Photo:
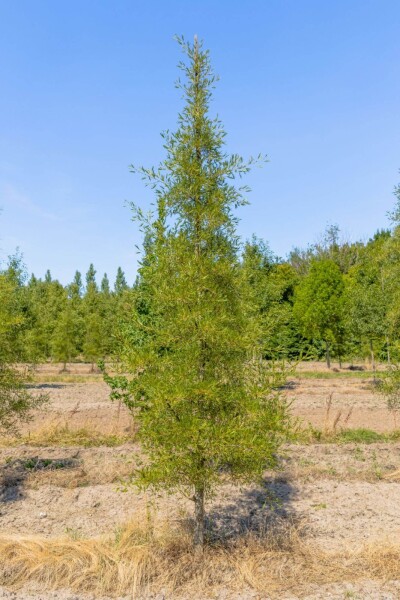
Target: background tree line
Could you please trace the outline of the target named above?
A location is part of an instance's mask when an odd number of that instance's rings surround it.
[[[96,281],[96,271],[91,263],[84,280],[77,270],[72,282],[64,286],[47,271],[43,280],[32,275],[29,279],[21,255],[17,253],[9,258],[7,266],[0,272],[2,284],[7,291],[7,303],[3,308],[16,325],[9,330],[6,342],[8,349],[7,356],[14,362],[38,363],[49,360],[63,363],[65,369],[68,362],[82,360],[92,363],[92,369],[100,358],[111,356],[116,346],[118,325],[127,307],[132,305],[131,297],[133,289],[128,286],[123,270],[119,268],[112,288],[106,273],[103,277],[99,286]]]
[[[242,280],[256,300],[260,318],[265,357],[270,359],[325,358],[329,367],[333,361],[368,359],[375,369],[376,362],[398,360],[400,352],[400,239],[399,211],[397,207],[392,214],[393,228],[379,231],[366,242],[349,242],[341,239],[339,226],[328,227],[320,242],[303,249],[295,248],[285,261],[274,255],[266,242],[255,237],[245,243],[241,257]],[[7,291],[7,300],[2,309],[15,324],[8,333],[6,343],[13,360],[34,363],[49,360],[64,363],[79,360],[90,362],[94,366],[98,360],[110,357],[117,351],[120,326],[123,321],[134,329],[134,316],[147,311],[143,301],[145,283],[139,275],[133,286],[129,286],[122,269],[118,268],[116,279],[112,287],[106,273],[98,286],[93,263],[88,270],[84,279],[78,270],[72,282],[64,286],[47,271],[44,279],[29,277],[19,253],[10,257],[0,274]],[[144,260],[151,254],[151,240],[146,240]],[[396,192],[398,205],[400,198],[398,187]]]

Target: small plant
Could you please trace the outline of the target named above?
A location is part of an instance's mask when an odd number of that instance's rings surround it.
[[[350,442],[368,444],[374,443],[387,440],[387,436],[378,432],[368,429],[359,428],[357,429],[347,429],[340,432],[339,435],[340,440],[344,442]]]
[[[321,503],[317,504],[314,504],[313,507],[316,510],[322,510],[327,509],[327,504],[325,503]]]
[[[390,364],[386,372],[382,373],[381,379],[377,381],[375,387],[376,391],[382,395],[386,401],[387,407],[392,414],[395,428],[397,428],[398,419],[398,415],[400,408],[400,364]]]
[[[67,527],[66,526],[65,531],[66,534],[71,540],[76,541],[82,539],[82,533],[75,528]]]
[[[353,453],[356,460],[363,462],[365,462],[365,458],[363,450],[358,446],[356,446]]]
[[[333,392],[331,392],[326,402],[326,406],[324,422],[324,427],[323,432],[325,436],[336,436],[338,432],[338,428],[341,420],[343,424],[342,429],[346,428],[348,424],[352,414],[353,410],[353,406],[348,410],[344,417],[341,410],[337,411],[337,412],[331,423],[330,416],[331,410],[333,403]]]

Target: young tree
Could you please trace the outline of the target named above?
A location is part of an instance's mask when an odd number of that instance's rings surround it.
[[[63,363],[62,371],[67,371],[67,363],[71,361],[78,354],[77,343],[77,337],[79,334],[79,326],[76,313],[74,313],[70,300],[66,299],[64,307],[57,320],[57,323],[53,333],[52,342],[52,354],[55,359]]]
[[[186,103],[178,119],[178,128],[175,133],[163,135],[167,157],[158,169],[139,169],[155,190],[157,198],[157,213],[154,219],[146,220],[140,209],[135,210],[147,237],[153,241],[140,271],[143,282],[142,314],[133,315],[135,326],[128,328],[121,358],[131,377],[106,378],[113,388],[112,398],[122,397],[140,423],[139,435],[148,460],[138,472],[138,484],[155,489],[159,488],[182,491],[194,501],[195,524],[194,543],[198,551],[203,548],[205,529],[205,502],[223,475],[229,473],[235,482],[258,480],[266,467],[275,465],[277,448],[288,425],[287,406],[277,389],[277,376],[261,358],[259,322],[251,317],[256,312],[247,305],[238,256],[239,242],[235,232],[234,209],[246,203],[242,195],[243,189],[235,187],[232,181],[248,172],[253,161],[247,163],[237,155],[229,156],[224,149],[225,133],[219,120],[209,117],[209,103],[215,78],[212,72],[208,54],[197,41],[191,46],[180,40],[189,60],[187,64],[181,64],[186,80],[181,86]]]
[[[15,282],[6,273],[0,273],[0,433],[16,433],[20,422],[29,420],[31,416],[31,411],[44,403],[48,398],[44,395],[32,395],[26,387],[22,371],[12,366],[15,358],[13,345],[9,343],[15,338],[15,333],[23,326],[24,316],[16,310],[15,299]]]
[[[292,308],[294,289],[298,278],[292,266],[286,263],[282,263],[272,253],[266,243],[253,236],[252,240],[247,242],[245,246],[242,261],[242,266],[244,282],[248,287],[258,311],[261,324],[262,340],[265,357],[279,359],[286,358],[300,354],[300,343],[301,336],[294,321]]]
[[[70,296],[73,297],[78,298],[82,298],[83,292],[83,285],[81,273],[78,271],[76,271],[72,282],[69,287],[70,289]]]
[[[91,370],[94,371],[94,362],[101,357],[101,346],[99,316],[100,295],[96,281],[96,271],[91,263],[86,274],[86,288],[83,300],[84,331],[83,340],[83,352],[85,359],[91,363]]]
[[[118,295],[122,294],[124,290],[126,290],[128,287],[126,280],[125,275],[121,267],[118,267],[116,278],[114,285],[114,292]]]
[[[390,283],[391,275],[388,263],[387,249],[390,237],[378,235],[367,244],[360,252],[359,260],[350,270],[345,280],[345,315],[348,331],[361,341],[367,342],[371,360],[371,365],[374,372],[376,368],[375,349],[376,344],[382,345],[388,338],[388,315],[391,287]]]
[[[95,289],[97,292],[96,274],[96,270],[94,269],[94,265],[91,263],[88,270],[86,274],[86,292],[87,294],[90,289]]]
[[[83,352],[85,357],[91,364],[91,372],[94,372],[95,368],[95,363],[104,356],[104,347],[105,343],[103,323],[99,311],[88,315],[86,322],[86,330],[83,345]]]
[[[330,368],[330,349],[332,344],[340,342],[343,326],[343,295],[344,287],[343,276],[337,264],[329,259],[320,259],[312,262],[309,272],[301,281],[295,292],[294,315],[301,326],[304,336],[308,338],[319,338],[325,342],[327,367]]]
[[[106,273],[105,273],[102,279],[101,284],[101,292],[103,295],[108,297],[110,294],[110,286],[108,277]]]

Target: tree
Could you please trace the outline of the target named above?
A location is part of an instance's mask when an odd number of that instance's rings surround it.
[[[330,368],[330,348],[332,344],[340,342],[343,330],[343,297],[344,285],[342,273],[336,263],[329,259],[320,259],[312,262],[309,272],[301,281],[295,292],[294,315],[302,329],[303,335],[308,338],[319,338],[325,342],[327,367]]]
[[[85,277],[86,281],[86,294],[92,290],[93,290],[97,291],[96,274],[96,270],[94,269],[94,265],[91,263]]]
[[[106,273],[105,273],[102,279],[101,284],[101,293],[105,295],[105,296],[109,296],[110,292],[110,286],[108,277]]]
[[[127,289],[128,287],[126,280],[125,275],[121,267],[118,267],[116,278],[114,285],[114,292],[118,295],[120,295],[123,291]]]
[[[209,103],[215,78],[212,72],[208,54],[197,41],[190,45],[181,40],[181,44],[188,57],[188,64],[181,65],[186,81],[181,85],[186,103],[178,119],[178,128],[175,133],[163,135],[167,157],[158,169],[138,169],[157,193],[157,213],[148,220],[139,208],[134,210],[148,239],[154,240],[142,265],[140,276],[145,283],[143,297],[147,309],[133,316],[133,326],[128,328],[121,354],[122,368],[130,373],[129,378],[105,376],[112,388],[112,398],[122,398],[140,423],[139,434],[148,461],[137,473],[137,485],[156,489],[180,490],[193,500],[195,520],[194,541],[197,551],[203,549],[205,530],[205,501],[228,472],[234,482],[259,480],[265,468],[276,464],[276,452],[288,425],[287,407],[277,388],[278,375],[261,358],[259,322],[243,291],[234,208],[246,204],[242,188],[235,187],[234,180],[248,172],[254,160],[247,163],[237,155],[229,156],[224,149],[225,133],[219,120],[209,117]]]
[[[32,410],[38,407],[49,399],[46,395],[34,395],[30,393],[25,384],[25,379],[22,371],[13,366],[14,356],[13,346],[9,343],[23,324],[24,316],[16,310],[15,301],[15,282],[6,273],[0,273],[0,433],[17,433],[19,422],[30,420]]]
[[[245,246],[242,261],[242,266],[244,278],[244,284],[248,286],[259,315],[261,323],[262,341],[265,357],[279,359],[300,354],[299,341],[301,337],[293,318],[293,311],[292,307],[294,290],[297,279],[296,273],[291,265],[282,263],[273,254],[266,243],[253,236],[252,240],[247,242]]]
[[[70,293],[71,297],[81,298],[83,294],[83,285],[81,273],[78,271],[76,271],[74,277],[73,281],[70,285]]]
[[[63,363],[62,371],[67,371],[67,363],[71,361],[77,354],[77,337],[79,334],[79,325],[71,303],[66,298],[64,307],[57,321],[57,323],[53,333],[52,342],[52,354],[55,359]]]
[[[87,317],[86,324],[86,331],[83,343],[83,352],[85,357],[91,364],[91,372],[94,372],[94,368],[96,361],[104,356],[104,337],[101,316],[97,313],[92,313]]]
[[[390,295],[390,284],[391,274],[388,268],[387,244],[390,239],[385,235],[377,235],[361,250],[358,262],[350,270],[345,280],[345,312],[348,330],[361,341],[367,341],[370,355],[372,368],[374,372],[376,367],[374,345],[388,339],[388,324],[387,320]]]
[[[380,376],[376,386],[376,391],[381,394],[386,401],[388,410],[393,414],[395,430],[398,426],[398,415],[400,408],[400,365],[397,363],[387,365],[386,371],[380,373]]]

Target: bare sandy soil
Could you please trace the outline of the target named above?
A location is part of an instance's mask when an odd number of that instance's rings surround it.
[[[281,596],[281,600],[398,600],[400,596],[400,582],[377,582],[366,580],[355,583],[345,582],[344,583],[322,586],[311,586],[306,595],[298,596],[293,594]],[[23,591],[15,592],[0,588],[0,600],[111,600],[107,597],[79,594],[78,595],[67,590],[60,590],[45,593],[41,592]],[[192,600],[229,600],[264,600],[272,600],[272,598],[248,591],[243,592],[232,597],[223,592],[218,595],[200,597]],[[153,596],[148,596],[145,600],[172,600],[170,596],[161,593]],[[120,596],[112,600],[143,600],[140,598],[132,599],[132,596]]]
[[[365,379],[348,377],[341,379],[327,379],[292,377],[285,392],[292,404],[293,414],[301,418],[305,426],[309,423],[319,428],[332,424],[340,412],[339,427],[343,426],[346,419],[346,428],[368,428],[382,433],[392,431],[395,426],[393,415],[387,409],[384,400],[375,392],[372,377]],[[34,387],[39,391],[50,395],[51,403],[36,415],[35,421],[28,426],[25,431],[35,431],[46,425],[62,426],[67,423],[72,426],[87,426],[96,428],[106,433],[118,431],[126,432],[132,429],[132,420],[124,406],[109,401],[109,389],[98,375],[97,380],[84,383],[45,383]],[[330,399],[332,405],[327,416],[327,403]]]
[[[382,478],[400,468],[400,444],[373,444],[361,447],[353,444],[338,446],[331,445],[287,446],[279,473],[266,473],[264,487],[235,487],[225,484],[208,507],[214,526],[233,531],[245,524],[250,529],[261,520],[272,520],[282,516],[307,524],[307,534],[324,549],[333,550],[367,541],[386,540],[400,535],[400,513],[398,509],[400,481]],[[2,479],[1,512],[1,532],[12,535],[23,533],[57,536],[64,534],[75,536],[91,536],[113,531],[120,525],[143,515],[148,508],[172,520],[181,519],[192,511],[191,502],[175,496],[162,496],[156,497],[141,493],[130,487],[125,492],[121,480],[126,479],[139,454],[139,448],[133,444],[118,448],[34,448],[27,446],[0,450],[0,459]]]
[[[331,424],[340,411],[341,417],[339,422],[340,426],[351,412],[345,427],[354,428],[368,428],[382,433],[391,431],[395,426],[393,414],[388,411],[384,400],[374,390],[373,379],[347,378],[341,379],[307,379],[293,378],[289,383],[287,395],[293,402],[293,413],[304,420],[319,428],[324,427],[327,410],[327,403],[330,398],[332,402],[330,411],[329,420]]]
[[[265,474],[264,486],[238,488],[225,484],[208,508],[213,527],[233,535],[245,526],[249,530],[258,526],[261,521],[271,525],[279,518],[298,524],[303,536],[325,551],[357,550],[364,544],[395,542],[400,538],[400,478],[395,474],[400,468],[400,443],[332,444],[288,445],[283,451],[280,471]],[[0,448],[0,514],[1,534],[9,537],[35,535],[43,537],[66,536],[74,539],[114,532],[127,521],[143,518],[151,511],[174,522],[187,518],[192,509],[191,502],[175,496],[152,497],[129,487],[123,493],[124,483],[140,455],[140,447],[133,441],[114,448],[36,447],[28,444]],[[319,427],[327,425],[326,401],[333,392],[331,411],[327,419],[333,421],[338,410],[343,412],[344,418],[353,406],[347,427],[367,427],[379,431],[391,431],[394,422],[368,380],[356,378],[341,379],[294,379],[288,390],[295,414]],[[106,433],[132,431],[131,419],[125,408],[108,400],[108,388],[100,381],[87,383],[44,383],[36,389],[50,393],[51,403],[24,432],[34,432],[45,426],[93,427]],[[311,585],[299,595],[290,593],[279,596],[288,600],[391,599],[400,598],[400,582],[363,581],[341,582],[325,586]],[[0,589],[0,599],[53,600],[86,600],[95,596],[78,595],[69,591],[41,592],[31,588],[25,592]],[[239,596],[222,589],[214,598],[268,599],[246,588]],[[156,600],[172,598],[162,595],[147,597]]]

